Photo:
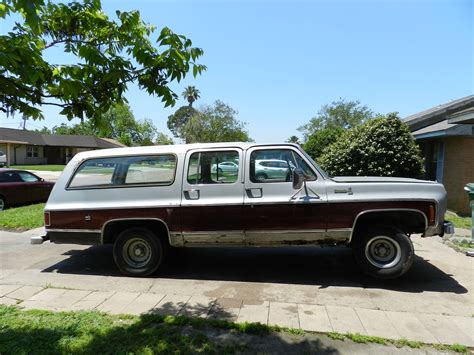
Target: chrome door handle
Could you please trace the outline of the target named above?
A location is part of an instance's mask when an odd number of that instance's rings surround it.
[[[350,187],[346,189],[336,189],[335,188],[334,193],[345,193],[349,195],[353,195],[353,192],[351,187]]]
[[[263,189],[261,188],[247,188],[246,191],[248,197],[251,198],[262,198],[263,196]]]
[[[200,190],[198,189],[193,189],[189,190],[183,190],[184,195],[186,200],[198,200],[200,197]]]

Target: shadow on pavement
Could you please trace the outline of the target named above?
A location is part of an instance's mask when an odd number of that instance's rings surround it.
[[[295,247],[293,248],[207,248],[173,249],[164,265],[160,269],[156,277],[174,279],[182,279],[257,282],[314,285],[322,288],[344,286],[384,289],[416,293],[427,291],[455,293],[460,294],[469,292],[450,275],[444,272],[421,257],[416,256],[412,269],[400,279],[392,280],[378,280],[367,277],[360,272],[349,248],[323,248]],[[70,257],[43,270],[43,272],[114,276],[121,276],[114,264],[111,246],[93,246],[85,250],[71,250],[65,254]]]

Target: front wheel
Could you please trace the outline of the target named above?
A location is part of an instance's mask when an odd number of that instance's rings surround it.
[[[376,227],[356,236],[359,239],[355,241],[354,252],[357,261],[362,270],[367,274],[374,277],[384,279],[393,279],[401,276],[410,269],[413,263],[414,255],[414,250],[413,245],[410,239],[406,234],[395,228],[389,227]]]
[[[133,227],[125,230],[119,234],[114,244],[113,253],[114,259],[117,266],[122,273],[128,276],[148,276],[154,273],[162,263],[164,255],[164,249],[162,241],[152,232],[147,228]]]

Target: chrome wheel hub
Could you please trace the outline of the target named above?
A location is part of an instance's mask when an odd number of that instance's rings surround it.
[[[140,237],[135,237],[129,239],[124,245],[122,250],[122,254],[125,261],[128,265],[135,268],[139,268],[144,266],[150,261],[152,253],[151,252],[151,248],[148,242]]]
[[[384,236],[376,236],[369,240],[367,244],[366,243],[365,253],[367,260],[373,265],[378,268],[390,268],[396,265],[401,259],[401,249],[399,244],[394,239]]]

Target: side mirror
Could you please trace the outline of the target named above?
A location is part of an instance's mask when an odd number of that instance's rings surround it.
[[[297,168],[292,171],[292,183],[293,189],[297,190],[302,188],[303,184],[305,180],[305,177],[302,169],[298,168]]]

